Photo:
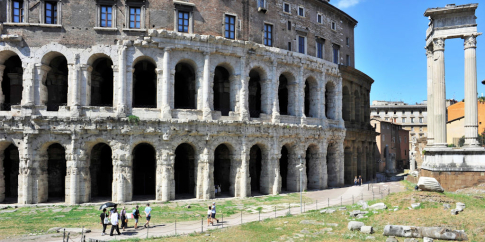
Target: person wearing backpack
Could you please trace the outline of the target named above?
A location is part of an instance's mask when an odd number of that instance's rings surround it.
[[[103,226],[102,236],[106,235],[105,234],[106,229],[108,224],[109,224],[109,219],[106,213],[106,208],[104,208],[102,213],[100,215],[101,223]]]
[[[135,221],[135,223],[134,228],[137,229],[138,220],[140,215],[139,210],[139,206],[137,205],[135,209],[133,211],[133,217]]]

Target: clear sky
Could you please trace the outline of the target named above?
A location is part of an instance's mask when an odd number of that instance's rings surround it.
[[[370,100],[399,100],[409,103],[421,102],[427,98],[427,61],[425,53],[425,35],[429,20],[423,14],[427,8],[443,7],[447,4],[453,3],[457,5],[472,3],[479,3],[476,13],[478,28],[478,32],[485,32],[485,2],[477,0],[389,0],[331,0],[330,3],[340,8],[358,21],[355,31],[355,67],[370,76],[375,81],[371,90]],[[445,42],[446,95],[448,99],[454,98],[460,101],[464,98],[464,52],[462,39],[452,39]],[[477,37],[477,70],[478,92],[479,96],[485,95],[485,85],[480,84],[485,78],[485,35]]]

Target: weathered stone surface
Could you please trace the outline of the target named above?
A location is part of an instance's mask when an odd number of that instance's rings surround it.
[[[451,211],[450,209],[451,215],[457,215],[459,213],[456,209],[452,209]]]
[[[368,236],[364,239],[367,240],[375,240],[375,237],[373,236]]]
[[[320,225],[324,225],[324,223],[323,222],[319,222],[315,220],[303,220],[298,223],[300,224],[307,224]]]
[[[414,203],[410,205],[412,206],[411,207],[414,209],[420,206],[422,204],[420,203]]]
[[[423,242],[433,242],[434,240],[433,239],[428,237],[424,237],[423,240]]]
[[[17,209],[13,209],[15,210],[6,210],[0,211],[0,213],[13,213],[17,211]]]
[[[362,226],[365,226],[363,222],[354,221],[350,221],[348,224],[348,229],[352,231],[353,230],[360,230]]]
[[[398,242],[398,240],[393,236],[391,236],[387,238],[386,241],[387,242]]]
[[[403,242],[419,242],[419,240],[415,238],[407,238],[403,240],[405,241]]]
[[[361,232],[363,233],[370,234],[374,233],[374,230],[372,226],[362,226],[360,229]]]
[[[395,236],[413,238],[417,238],[428,237],[436,239],[447,240],[456,240],[460,241],[464,240],[468,240],[467,236],[464,231],[458,230],[451,230],[446,228],[440,227],[417,227],[413,226],[391,225],[386,225],[384,229],[383,235],[388,236]]]
[[[456,206],[457,209],[461,209],[462,212],[466,207],[464,203],[458,202],[457,201]]]
[[[417,185],[421,190],[425,191],[444,192],[444,190],[437,180],[435,178],[427,177],[420,177]]]
[[[387,206],[383,203],[377,203],[375,204],[374,204],[370,206],[369,205],[369,209],[378,210],[387,209]]]
[[[451,205],[447,203],[444,203],[443,206],[444,209],[446,210],[451,208]]]

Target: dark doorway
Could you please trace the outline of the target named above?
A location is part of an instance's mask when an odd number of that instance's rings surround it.
[[[351,105],[350,94],[348,89],[345,85],[343,88],[342,95],[342,106],[343,104],[342,111],[342,118],[343,116],[344,121],[351,121]]]
[[[254,70],[251,70],[249,74],[250,78],[249,82],[249,86],[248,90],[249,98],[248,103],[249,101],[249,109],[250,117],[257,118],[261,117],[260,116],[261,110],[261,85],[260,80],[261,82],[260,76],[258,72]]]
[[[251,180],[251,194],[260,193],[261,189],[261,183],[260,178],[261,180],[262,160],[262,153],[260,147],[257,145],[253,145],[250,150],[249,169]]]
[[[195,152],[192,146],[184,143],[178,146],[175,151],[175,165],[174,169],[175,189],[176,198],[191,198],[195,197],[195,189],[197,178],[197,169],[195,159]]]
[[[13,202],[18,202],[18,187],[19,165],[19,153],[18,149],[15,145],[11,144],[4,151],[4,158],[3,162],[5,187],[5,196],[6,200]]]
[[[1,87],[5,98],[1,108],[1,110],[7,111],[11,111],[11,105],[17,105],[21,104],[22,94],[23,86],[22,88],[23,78],[23,71],[21,59],[16,55],[7,59],[4,64],[5,68],[3,74],[3,79]]]
[[[135,70],[133,76],[133,108],[157,108],[157,76],[155,70],[155,65],[148,61],[142,60],[137,63],[134,67]]]
[[[113,170],[112,159],[112,151],[109,145],[101,143],[94,146],[91,152],[90,177],[91,175],[91,198],[96,197],[112,197]]]
[[[138,145],[134,148],[133,155],[133,195],[139,195],[148,196],[151,198],[155,198],[156,178],[156,153],[154,148],[149,144],[143,143]]]
[[[230,73],[223,67],[218,66],[215,70],[213,90],[214,100],[213,99],[214,105],[214,111],[220,111],[222,116],[228,116],[230,109],[230,82],[229,77],[230,79]]]
[[[335,90],[335,86],[333,83],[329,82],[326,84],[325,93],[325,107],[326,115],[327,119],[336,119],[335,101],[336,97]],[[344,97],[347,98],[349,97]]]
[[[279,103],[280,115],[288,115],[288,88],[287,84],[288,84],[287,78],[283,75],[280,75],[279,80],[278,97]]]
[[[113,106],[113,71],[112,67],[113,63],[109,58],[98,58],[93,64],[93,70],[91,74],[91,106]]]
[[[52,201],[52,198],[65,198],[65,186],[66,172],[67,168],[66,165],[65,150],[63,146],[57,143],[49,146],[47,150],[48,156],[48,201]]]
[[[287,190],[287,182],[288,168],[288,164],[289,156],[288,158],[289,153],[287,148],[285,147],[287,146],[283,146],[281,152],[281,157],[279,161],[280,169],[280,175],[282,180],[281,187],[282,192]]]
[[[51,70],[48,73],[46,80],[46,85],[48,94],[47,103],[47,111],[58,111],[60,106],[66,106],[68,98],[68,70],[67,59],[63,56],[58,56],[53,59],[50,63]]]
[[[353,184],[354,177],[351,176],[353,175],[352,168],[352,152],[350,148],[348,147],[346,147],[344,151],[344,180],[345,184],[349,184],[349,185]],[[329,169],[329,180],[330,178],[330,174],[331,174]]]
[[[310,89],[309,82],[307,81],[305,81],[305,87],[304,92],[305,97],[304,102],[305,115],[306,117],[310,117]]]
[[[175,72],[174,95],[174,105],[175,109],[196,109],[196,92],[195,73],[192,67],[185,63],[178,63],[175,68],[176,72]]]
[[[216,149],[214,153],[214,174],[213,172],[214,180],[214,186],[220,185],[222,193],[231,193],[230,189],[231,177],[231,156],[229,148],[225,145],[221,143]]]

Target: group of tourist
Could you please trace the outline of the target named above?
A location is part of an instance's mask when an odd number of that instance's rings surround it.
[[[210,205],[208,208],[207,215],[207,225],[212,224],[214,227],[214,220],[216,220],[218,224],[220,220],[216,219],[216,206],[214,201],[211,207]]]
[[[121,227],[124,232],[128,227],[128,218],[132,218],[135,220],[134,229],[138,229],[138,221],[140,217],[139,206],[137,205],[133,210],[131,214],[127,213],[126,209],[127,208],[123,207],[120,213],[118,211],[116,203],[113,208],[109,212],[109,214],[106,213],[106,207],[100,215],[101,223],[103,226],[103,230],[102,235],[105,235],[107,225],[111,224],[111,229],[110,236],[113,236],[113,231],[114,233],[115,229],[119,236],[120,235],[119,224],[121,220]],[[145,207],[144,211],[146,219],[146,223],[144,225],[145,228],[149,227],[149,223],[151,219],[151,213],[152,209],[149,203]]]
[[[363,180],[361,176],[359,174],[358,178],[357,176],[355,176],[354,181],[354,185],[357,186],[361,186],[363,182]]]

